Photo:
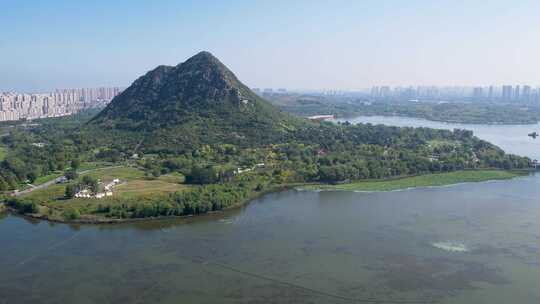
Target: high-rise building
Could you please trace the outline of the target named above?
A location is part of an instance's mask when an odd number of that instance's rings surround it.
[[[523,88],[521,100],[525,102],[530,102],[531,94],[531,87],[527,85],[526,84]]]
[[[506,102],[511,101],[513,98],[514,97],[513,92],[513,87],[510,85],[504,85],[502,89],[502,100]]]
[[[521,86],[517,85],[514,90],[514,94],[513,98],[515,101],[519,101],[521,97],[520,91],[520,87]]]
[[[483,88],[481,87],[477,87],[473,88],[473,98],[476,100],[481,100],[483,97]]]
[[[391,93],[390,87],[388,86],[382,86],[379,93],[381,98],[386,98],[390,97]]]
[[[43,94],[0,93],[0,121],[26,119],[31,119],[62,116],[76,113],[83,109],[104,106],[121,91],[120,88],[110,88],[105,99],[96,99],[97,95],[92,95],[93,89],[56,89],[54,92]]]
[[[371,88],[371,97],[376,98],[380,97],[380,90],[378,86],[375,86]]]

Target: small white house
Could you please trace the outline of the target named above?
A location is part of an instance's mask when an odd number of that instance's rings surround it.
[[[105,190],[108,191],[112,190],[112,188],[116,185],[120,183],[120,180],[118,179],[114,179],[113,181],[104,186]]]
[[[104,186],[104,192],[101,192],[93,194],[89,189],[84,189],[80,191],[76,194],[75,195],[76,198],[92,198],[101,199],[105,197],[109,197],[113,196],[112,188],[116,185],[120,183],[120,179],[114,179],[113,181]]]
[[[236,174],[240,174],[252,171],[254,169],[250,168],[241,169],[243,168],[237,168],[236,173]]]
[[[78,198],[91,198],[92,196],[89,190],[88,189],[84,189],[75,194],[75,197]]]

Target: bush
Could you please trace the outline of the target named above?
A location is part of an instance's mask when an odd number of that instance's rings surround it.
[[[73,171],[74,169],[74,171],[80,168],[80,160],[78,159],[73,159],[71,162],[71,167]]]
[[[79,186],[74,184],[69,184],[71,185],[67,185],[65,191],[65,197],[68,198],[72,198],[76,195],[79,190]]]
[[[218,182],[218,174],[215,169],[211,166],[204,167],[200,167],[196,166],[197,167],[192,168],[191,172],[186,176],[186,183],[191,184],[198,184],[202,185],[207,184],[212,184]]]
[[[79,210],[76,208],[70,208],[72,209],[68,209],[63,212],[62,215],[63,216],[65,220],[75,220],[79,219],[81,215]]]
[[[65,173],[65,177],[69,180],[74,180],[78,178],[78,176],[77,172],[73,169],[70,170],[69,170]]]
[[[36,213],[39,212],[39,207],[36,203],[32,202],[21,201],[21,200],[14,198],[10,198],[6,200],[6,205],[16,210],[21,213],[26,214]]]

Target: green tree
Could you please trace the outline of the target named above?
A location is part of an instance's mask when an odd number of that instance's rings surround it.
[[[79,189],[78,185],[70,184],[71,185],[67,185],[65,191],[65,197],[68,198],[73,198],[79,190]]]
[[[193,184],[210,184],[218,182],[218,174],[216,170],[213,166],[199,167],[201,166],[195,166],[187,176],[186,174],[186,183]]]
[[[71,165],[70,165],[72,169],[76,171],[77,170],[80,168],[80,160],[78,159],[74,159],[71,161]]]
[[[69,180],[74,180],[78,178],[78,173],[73,169],[66,171],[65,173],[65,177]]]
[[[38,176],[36,172],[34,171],[32,171],[28,173],[27,177],[30,183],[34,183]]]
[[[75,220],[79,219],[81,215],[79,209],[75,208],[69,208],[62,213],[62,216],[67,220]]]
[[[82,183],[83,185],[89,188],[89,190],[95,193],[97,193],[98,192],[99,184],[97,179],[88,175],[84,175],[86,176],[83,176]]]

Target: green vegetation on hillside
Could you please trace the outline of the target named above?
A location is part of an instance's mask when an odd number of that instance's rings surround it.
[[[383,180],[372,180],[355,182],[347,184],[329,185],[312,185],[301,187],[301,189],[312,190],[337,190],[360,191],[389,191],[420,187],[440,186],[451,185],[460,183],[475,182],[479,182],[491,180],[495,180],[510,179],[524,174],[523,172],[494,170],[479,170],[473,171],[470,170],[466,171],[458,171],[445,173],[429,174],[419,176],[398,178]]]
[[[178,152],[185,152],[206,144],[228,143],[244,147],[273,143],[281,141],[306,122],[283,112],[255,94],[238,80],[235,75],[210,53],[203,52],[176,66],[159,66],[138,79],[88,124],[82,133],[85,138],[96,140],[104,147],[114,148],[118,146],[147,153],[155,153],[159,151]]]
[[[0,161],[4,160],[6,156],[8,151],[7,150],[6,148],[2,147],[0,147]]]

